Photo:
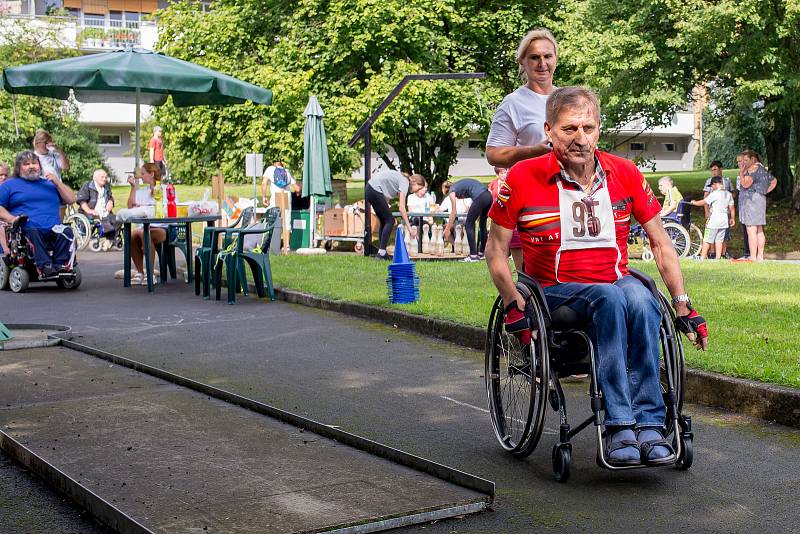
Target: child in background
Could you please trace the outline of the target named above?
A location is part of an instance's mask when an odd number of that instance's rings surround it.
[[[513,232],[511,241],[509,245],[510,251],[514,264],[515,270],[520,270],[522,267],[523,256],[522,245],[519,234],[519,231],[516,227]],[[494,202],[497,198],[500,187],[505,180],[509,169],[501,167],[494,167],[496,178],[490,183],[488,187]]]
[[[674,187],[672,176],[664,176],[659,179],[658,184],[659,191],[664,195],[664,200],[660,214],[660,218],[669,218],[677,220],[677,213],[679,204],[683,197],[675,185]]]
[[[722,247],[727,230],[735,224],[735,209],[732,194],[724,189],[723,179],[719,176],[713,176],[710,183],[711,191],[704,199],[691,201],[692,205],[697,206],[709,205],[710,213],[706,226],[700,256],[701,260],[707,259],[710,246],[714,245],[717,260],[722,257]]]

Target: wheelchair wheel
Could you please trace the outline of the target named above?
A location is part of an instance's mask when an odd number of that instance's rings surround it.
[[[662,310],[662,321],[660,329],[661,364],[661,388],[663,393],[668,392],[668,383],[666,377],[667,370],[671,371],[676,398],[676,404],[679,416],[682,412],[685,382],[685,371],[684,353],[681,336],[675,326],[675,314],[671,305],[663,294],[659,294],[659,299]],[[674,429],[674,413],[668,403],[667,408],[666,425],[667,435],[671,434]]]
[[[643,248],[642,256],[642,260],[644,261],[648,261],[649,262],[654,260],[654,255],[652,251],[649,247],[650,246]]]
[[[30,274],[22,267],[17,266],[10,271],[9,284],[10,289],[15,293],[19,293],[23,292],[28,288],[30,281]]]
[[[693,438],[690,436],[680,436],[681,442],[681,453],[677,460],[675,465],[678,470],[687,470],[693,465]]]
[[[102,245],[101,238],[95,238],[90,240],[89,245],[89,249],[93,252],[100,252],[102,249]]]
[[[689,252],[691,243],[689,233],[683,227],[676,223],[669,222],[664,224],[664,228],[672,243],[679,257],[686,257]]]
[[[527,302],[527,314],[531,325],[532,337],[530,345],[522,346],[516,336],[506,332],[504,328],[504,312],[502,300],[498,297],[491,311],[487,334],[485,378],[491,421],[498,441],[503,448],[516,457],[523,458],[532,453],[541,435],[545,417],[549,378],[549,360],[544,320],[540,307],[526,286],[518,282],[517,288]]]
[[[82,279],[82,275],[80,270],[78,266],[74,266],[73,271],[73,277],[59,277],[57,281],[57,285],[61,288],[71,290],[77,289],[81,285]]]
[[[64,219],[64,224],[68,225],[72,227],[75,240],[76,250],[84,250],[88,244],[90,240],[92,232],[92,227],[91,223],[87,217],[80,213],[73,213]]]
[[[10,268],[5,262],[0,259],[0,290],[4,290],[8,288],[9,277],[10,273]]]
[[[690,249],[688,255],[690,257],[694,257],[699,256],[700,251],[702,247],[703,239],[703,234],[699,228],[695,224],[691,224],[688,231],[690,238]]]
[[[552,455],[552,464],[556,480],[559,482],[565,482],[570,478],[571,456],[571,444],[567,443],[563,443],[554,445]]]

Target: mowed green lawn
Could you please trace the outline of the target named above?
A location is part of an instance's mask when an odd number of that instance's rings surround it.
[[[800,385],[800,264],[767,263],[763,264],[741,264],[725,262],[699,262],[688,260],[682,262],[687,288],[699,310],[708,320],[712,344],[707,352],[699,352],[687,344],[686,359],[691,366],[740,377],[796,387]],[[468,264],[452,262],[416,262],[420,280],[420,302],[407,305],[389,305],[387,294],[387,264],[375,260],[352,255],[330,254],[322,256],[278,256],[272,258],[272,269],[276,285],[334,299],[352,301],[398,309],[415,314],[431,316],[484,328],[496,293],[484,263]],[[654,263],[638,262],[631,264],[658,278]]]

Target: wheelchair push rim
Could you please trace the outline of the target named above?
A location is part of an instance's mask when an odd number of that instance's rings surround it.
[[[523,284],[517,284],[517,288],[528,303],[527,314],[532,328],[532,339],[529,346],[523,348],[514,335],[506,333],[504,327],[505,314],[502,300],[498,297],[493,306],[487,332],[485,380],[487,391],[489,412],[497,440],[505,450],[518,457],[528,456],[535,448],[541,435],[544,422],[549,380],[549,361],[547,343],[544,327],[544,319],[529,290]]]

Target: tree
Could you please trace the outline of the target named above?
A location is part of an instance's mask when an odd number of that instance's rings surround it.
[[[13,164],[15,153],[32,148],[32,139],[37,128],[47,129],[70,158],[71,168],[63,177],[73,188],[89,178],[94,170],[104,166],[104,160],[97,146],[97,132],[78,122],[78,111],[75,104],[48,98],[20,95],[15,97],[4,91],[0,93],[0,160]],[[0,43],[0,68],[76,56],[78,51],[64,45],[60,39],[62,23],[56,18],[48,26],[15,19],[13,24],[3,24],[4,32],[3,39]],[[16,109],[17,124],[13,123]]]
[[[167,146],[173,163],[187,170],[199,166],[206,172],[219,165],[227,174],[240,177],[245,152],[264,151],[268,160],[282,159],[297,168],[302,160],[303,109],[310,94],[316,94],[324,110],[332,170],[336,174],[348,174],[360,165],[359,152],[345,145],[360,124],[406,74],[428,72],[484,71],[490,76],[483,82],[416,82],[406,88],[373,127],[373,146],[387,166],[422,174],[432,180],[432,189],[447,178],[450,166],[456,161],[458,142],[474,131],[485,132],[491,119],[493,105],[517,85],[514,51],[522,34],[537,24],[538,15],[546,9],[554,9],[553,3],[520,2],[510,6],[498,1],[456,0],[301,0],[291,3],[263,0],[218,0],[206,14],[187,3],[174,4],[160,13],[160,47],[167,53],[208,66],[274,90],[274,105],[266,108],[250,105],[179,110],[166,105],[157,111],[156,119],[166,127]]]

